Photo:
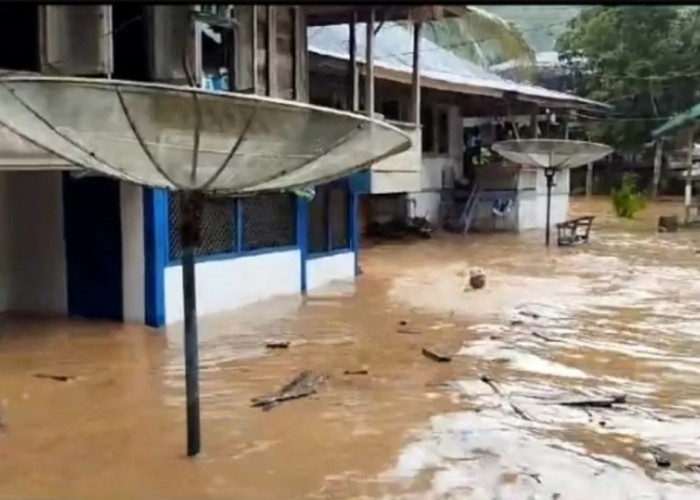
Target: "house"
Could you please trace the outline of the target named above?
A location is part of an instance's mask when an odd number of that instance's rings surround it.
[[[362,195],[360,204],[364,219],[360,223],[363,228],[370,222],[389,218],[409,206],[416,215],[426,215],[436,224],[453,214],[467,215],[468,197],[457,198],[454,194],[455,180],[463,176],[464,135],[474,127],[479,127],[484,145],[488,147],[506,127],[515,125],[524,137],[564,137],[567,121],[577,109],[592,114],[606,113],[608,106],[575,96],[505,79],[462,58],[422,37],[415,41],[416,34],[404,24],[388,22],[375,28],[373,72],[375,79],[374,112],[412,134],[414,145],[413,150],[373,165],[368,175],[369,195]],[[489,230],[495,228],[521,230],[543,228],[545,224],[546,184],[543,172],[506,164],[494,155],[494,160],[478,169],[479,191],[473,197],[473,229]],[[309,28],[310,76],[310,102],[350,109],[348,69],[353,32],[350,24]],[[563,221],[568,211],[569,179],[567,170],[556,175],[553,199],[553,223]],[[412,68],[417,59],[420,67],[420,113],[416,117],[412,111]],[[363,56],[366,34],[364,25],[358,25],[354,36],[359,42],[356,50],[361,74],[366,74]],[[514,208],[501,220],[495,220],[493,206],[511,201]],[[361,94],[358,109],[367,109]]]
[[[177,196],[163,190],[144,188],[105,177],[89,175],[0,128],[0,312],[21,312],[134,322],[159,327],[182,320],[181,246],[176,226],[182,211]],[[0,36],[11,49],[0,54],[0,68],[7,71],[188,84],[228,86],[233,90],[308,102],[309,81],[306,27],[350,21],[371,22],[377,13],[384,19],[433,19],[444,14],[442,7],[393,5],[388,7],[325,5],[312,6],[252,5],[151,5],[126,3],[110,5],[55,5],[17,4],[0,6]],[[196,253],[197,304],[200,314],[217,313],[276,295],[302,293],[339,279],[353,279],[357,271],[357,195],[364,183],[360,175],[317,187],[315,196],[309,202],[288,192],[206,202],[202,223],[202,243]]]

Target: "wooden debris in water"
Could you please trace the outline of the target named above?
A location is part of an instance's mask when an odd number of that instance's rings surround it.
[[[533,421],[534,419],[528,415],[525,411],[520,408],[514,403],[512,401],[509,396],[503,393],[496,383],[494,379],[487,375],[481,375],[480,380],[489,386],[497,395],[502,397],[506,399],[508,403],[515,413],[524,420]]]
[[[422,354],[426,357],[436,362],[449,362],[453,359],[451,356],[440,353],[428,348],[423,347],[422,350]]]
[[[535,331],[534,331],[530,333],[535,337],[545,341],[546,342],[558,342],[558,339],[554,339],[546,336]]]
[[[310,396],[316,393],[319,386],[323,384],[328,378],[326,374],[318,374],[308,370],[302,372],[290,382],[275,393],[268,395],[255,398],[251,400],[253,407],[261,407],[263,411],[268,411],[283,402]]]
[[[570,407],[593,408],[611,408],[616,404],[625,404],[627,397],[624,393],[619,395],[614,395],[609,397],[563,401],[556,402],[557,404]]]
[[[366,368],[359,368],[361,369],[349,370],[345,370],[344,373],[346,375],[368,375],[369,373],[368,369]]]
[[[288,349],[290,346],[290,342],[288,341],[269,341],[264,345],[268,349]]]
[[[40,378],[49,379],[57,381],[66,382],[72,380],[76,378],[75,376],[63,375],[48,374],[42,373],[39,373],[32,375],[36,378]]]
[[[540,317],[541,316],[537,313],[526,310],[521,310],[517,312],[523,316],[532,318],[533,319],[539,319]]]
[[[671,466],[671,460],[669,456],[662,450],[658,448],[653,448],[649,450],[652,455],[657,466],[665,468]]]

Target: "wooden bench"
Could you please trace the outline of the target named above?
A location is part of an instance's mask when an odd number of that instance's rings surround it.
[[[564,222],[556,224],[558,235],[557,241],[559,246],[572,246],[587,242],[594,217],[595,216],[583,216],[577,218],[568,220]]]

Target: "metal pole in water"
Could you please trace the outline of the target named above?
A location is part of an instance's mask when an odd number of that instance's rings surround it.
[[[546,168],[544,172],[546,177],[547,194],[547,198],[545,238],[547,248],[550,244],[550,228],[551,206],[551,193],[553,185],[553,180],[555,172],[555,169],[551,168]]]
[[[199,244],[199,238],[201,210],[201,201],[197,195],[188,193],[183,195],[183,205],[182,220],[180,230],[183,249],[182,262],[184,321],[184,344],[186,391],[187,441],[187,457],[197,456],[201,449],[199,394],[198,332],[197,327],[195,268],[194,257],[194,250]]]

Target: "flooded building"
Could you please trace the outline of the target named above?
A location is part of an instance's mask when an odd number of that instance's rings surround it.
[[[408,209],[418,216],[427,216],[434,224],[449,222],[461,232],[473,229],[489,230],[498,229],[514,230],[541,229],[545,226],[546,184],[543,173],[507,164],[488,151],[491,143],[508,138],[557,137],[564,138],[567,119],[574,110],[583,109],[590,113],[603,113],[608,109],[605,105],[575,96],[505,79],[460,57],[422,37],[415,43],[415,34],[401,24],[388,22],[375,28],[373,72],[375,79],[374,112],[411,134],[414,141],[413,150],[372,166],[368,175],[369,195],[362,198],[361,209],[366,218],[360,223],[364,227],[371,221],[390,218]],[[352,29],[347,24],[309,28],[311,102],[353,110],[348,75]],[[569,182],[568,171],[557,173],[553,199],[552,222],[564,221],[568,210]],[[475,134],[479,136],[483,153],[470,172],[464,161],[469,137]],[[366,75],[364,60],[366,32],[363,24],[356,27],[357,58],[360,76]],[[417,60],[420,68],[420,95],[417,100],[411,91],[413,67]],[[357,104],[361,110],[366,108],[362,93]],[[419,107],[419,115],[412,111],[416,102]],[[467,177],[477,178],[470,187]],[[419,47],[418,56],[414,58],[414,47]]]
[[[158,327],[182,320],[181,243],[175,227],[182,213],[178,196],[164,190],[145,188],[109,178],[84,174],[49,152],[37,148],[4,129],[0,146],[0,310],[144,323]],[[374,8],[359,6],[147,5],[139,4],[38,6],[27,4],[0,7],[3,38],[14,49],[0,54],[0,69],[12,72],[132,80],[203,86],[307,102],[309,94],[307,27],[357,21],[374,23]],[[202,223],[202,242],[196,253],[197,304],[200,314],[218,313],[276,295],[301,293],[336,280],[353,280],[357,270],[357,194],[364,189],[365,179],[362,174],[317,187],[311,201],[286,192],[242,198],[212,199],[206,203]],[[440,7],[394,6],[390,9],[376,8],[384,19],[434,19],[443,13]]]

